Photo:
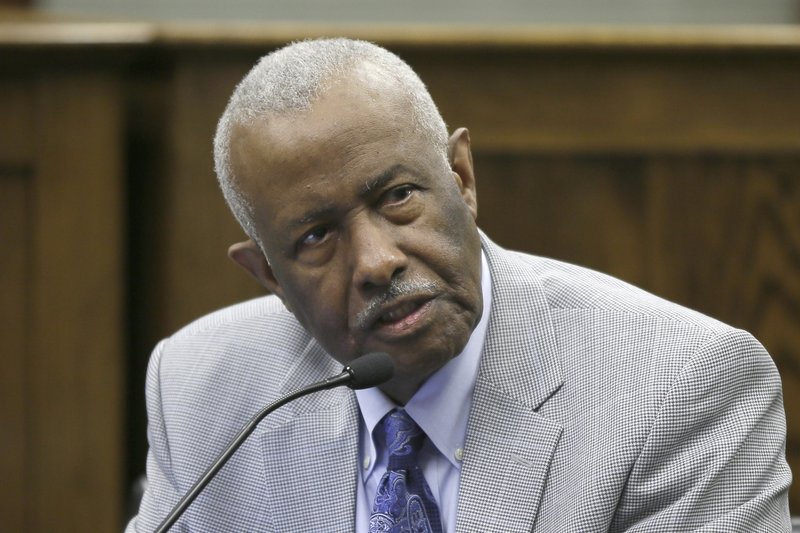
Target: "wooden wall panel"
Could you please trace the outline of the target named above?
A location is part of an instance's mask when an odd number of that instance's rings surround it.
[[[0,77],[0,321],[3,356],[0,360],[0,450],[0,529],[23,533],[45,531],[114,531],[121,527],[123,443],[121,439],[122,410],[122,252],[123,248],[121,90],[113,76],[82,73],[36,75],[32,64],[29,71]]]
[[[31,531],[111,531],[120,527],[122,493],[121,468],[122,360],[121,356],[122,276],[122,149],[120,92],[118,82],[106,74],[44,74],[38,81],[36,91],[37,156],[32,186],[31,285],[30,387],[29,394],[32,463],[29,472],[32,500]]]
[[[475,145],[481,149],[523,153],[533,150],[556,152],[698,152],[720,150],[775,152],[800,150],[800,139],[793,121],[800,121],[800,74],[795,56],[767,55],[654,52],[617,53],[590,51],[577,54],[568,50],[435,50],[399,49],[415,68],[427,85],[451,127],[466,126],[472,130]]]
[[[571,261],[605,271],[613,270],[617,275],[640,285],[647,280],[647,270],[642,255],[649,238],[642,223],[646,213],[644,184],[641,179],[644,160],[636,157],[529,156],[486,154],[478,148],[474,154],[478,195],[478,224],[492,238],[506,247]]]
[[[0,79],[0,115],[3,125],[0,129],[0,336],[4,345],[0,360],[0,474],[0,513],[5,527],[12,531],[25,531],[30,517],[31,499],[28,487],[29,476],[34,458],[30,452],[29,359],[30,309],[29,303],[30,277],[30,157],[33,140],[31,83],[23,78]]]
[[[10,531],[25,531],[28,503],[28,494],[25,489],[32,458],[28,452],[29,437],[26,425],[28,418],[26,395],[28,372],[27,354],[28,308],[26,296],[28,288],[28,228],[26,222],[27,188],[26,177],[0,171],[0,244],[3,250],[0,268],[0,336],[3,344],[3,354],[0,358],[0,452],[0,510],[4,528]]]
[[[195,316],[197,308],[212,309],[232,303],[232,297],[239,298],[260,294],[262,290],[227,257],[227,246],[246,238],[234,220],[223,199],[214,174],[212,141],[217,122],[230,95],[230,84],[243,74],[240,66],[217,65],[209,66],[203,62],[189,58],[180,63],[174,72],[173,101],[171,119],[175,128],[169,141],[172,154],[168,194],[170,208],[161,240],[164,252],[164,283],[183,296],[176,299],[162,294],[163,324],[171,330],[186,324],[186,316]]]
[[[645,171],[645,178],[650,191],[649,205],[652,245],[649,250],[653,273],[651,285],[668,296],[717,315],[724,314],[728,321],[757,328],[764,327],[766,315],[777,310],[787,314],[787,324],[800,322],[800,238],[800,157],[754,158],[728,156],[697,158],[653,158]]]
[[[31,86],[26,80],[17,78],[2,79],[0,86],[0,112],[3,118],[3,126],[0,130],[0,164],[7,168],[12,167],[20,167],[31,160],[34,140],[31,129],[33,122],[33,104],[30,94]]]

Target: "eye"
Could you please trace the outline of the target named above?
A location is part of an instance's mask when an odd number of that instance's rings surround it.
[[[383,198],[383,203],[389,205],[402,203],[412,195],[416,189],[415,187],[409,184],[405,184],[393,188],[386,192]]]
[[[325,241],[328,237],[330,233],[328,226],[318,226],[304,234],[298,242],[299,247],[313,247]]]

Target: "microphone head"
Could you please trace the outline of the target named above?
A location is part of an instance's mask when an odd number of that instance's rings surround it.
[[[388,381],[393,375],[394,369],[394,365],[390,356],[384,352],[371,352],[351,361],[349,365],[345,367],[345,371],[350,374],[351,380],[348,386],[353,389],[361,389],[373,387]]]

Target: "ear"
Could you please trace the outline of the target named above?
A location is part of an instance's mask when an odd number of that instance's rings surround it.
[[[253,240],[248,240],[231,245],[228,250],[228,256],[256,280],[261,285],[281,299],[286,307],[291,311],[291,309],[287,303],[280,285],[274,274],[273,270],[261,249]]]
[[[449,139],[448,144],[448,155],[449,161],[454,178],[459,187],[462,197],[469,208],[474,218],[477,218],[477,206],[476,187],[470,143],[470,139],[468,130],[462,127],[455,130]]]

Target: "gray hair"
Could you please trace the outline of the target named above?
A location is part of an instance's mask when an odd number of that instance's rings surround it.
[[[447,167],[447,127],[424,84],[413,70],[395,54],[369,42],[339,38],[294,42],[261,58],[236,87],[218,124],[214,141],[214,154],[216,174],[225,199],[237,220],[249,237],[260,244],[255,231],[253,206],[242,192],[240,185],[232,171],[230,142],[232,132],[236,126],[245,125],[260,117],[307,110],[333,83],[346,75],[355,67],[366,62],[377,67],[390,79],[400,95],[408,100],[414,126],[419,133],[431,141],[442,159],[442,163]]]

